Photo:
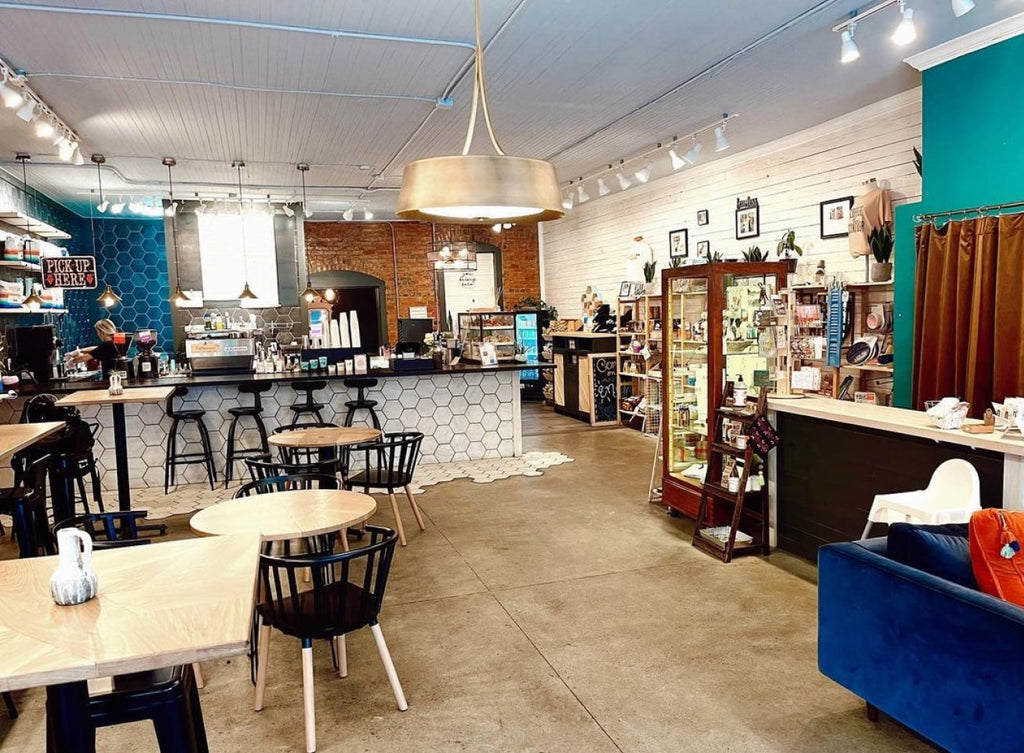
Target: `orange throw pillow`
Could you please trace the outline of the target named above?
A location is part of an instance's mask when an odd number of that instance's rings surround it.
[[[984,509],[972,515],[969,527],[969,540],[972,568],[980,590],[1009,602],[1024,606],[1024,551],[1021,551],[1024,540],[1024,512],[1011,512],[999,509]]]

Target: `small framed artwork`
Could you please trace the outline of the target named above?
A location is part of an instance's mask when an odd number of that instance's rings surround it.
[[[697,215],[697,224],[701,226],[705,226],[709,224],[709,215],[708,210],[704,209],[705,210],[698,210]]]
[[[746,199],[737,199],[737,207],[735,215],[735,236],[738,241],[760,236],[759,217],[759,204],[756,198],[747,197]]]
[[[853,195],[827,201],[820,202],[820,238],[825,239],[847,237],[849,233],[849,220],[854,201]]]
[[[684,228],[669,232],[670,258],[685,258],[689,256],[688,247],[688,229]]]
[[[697,248],[697,257],[708,258],[710,255],[710,241],[708,240],[698,241]]]
[[[645,295],[647,291],[646,283],[642,282],[632,282],[632,297],[639,297]]]
[[[620,283],[619,298],[628,298],[632,296],[633,287],[633,283],[629,281],[624,281]]]

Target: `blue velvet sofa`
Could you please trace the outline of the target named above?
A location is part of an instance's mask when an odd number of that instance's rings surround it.
[[[909,566],[893,558],[886,537],[859,542],[826,545],[819,550],[819,615],[818,658],[820,672],[867,701],[869,719],[879,710],[951,753],[993,753],[1016,749],[1024,735],[1024,609],[983,593],[968,585]],[[967,538],[955,543],[953,570],[962,574]],[[967,558],[967,574],[957,579],[973,583]],[[951,564],[947,561],[929,569],[941,572]]]

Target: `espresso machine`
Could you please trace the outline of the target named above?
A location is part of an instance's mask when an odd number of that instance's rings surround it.
[[[157,334],[155,330],[147,329],[136,332],[135,343],[138,350],[136,375],[141,380],[150,380],[157,379],[159,375],[159,358],[153,351],[157,342]]]

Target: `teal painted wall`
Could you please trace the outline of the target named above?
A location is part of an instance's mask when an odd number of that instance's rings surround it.
[[[921,203],[897,208],[896,216],[894,344],[901,366],[895,375],[894,402],[901,407],[910,407],[913,338],[914,284],[916,269],[913,215],[921,213],[940,212],[1024,200],[1024,99],[1019,93],[1024,76],[1024,36],[1019,36],[923,72],[923,175]]]

